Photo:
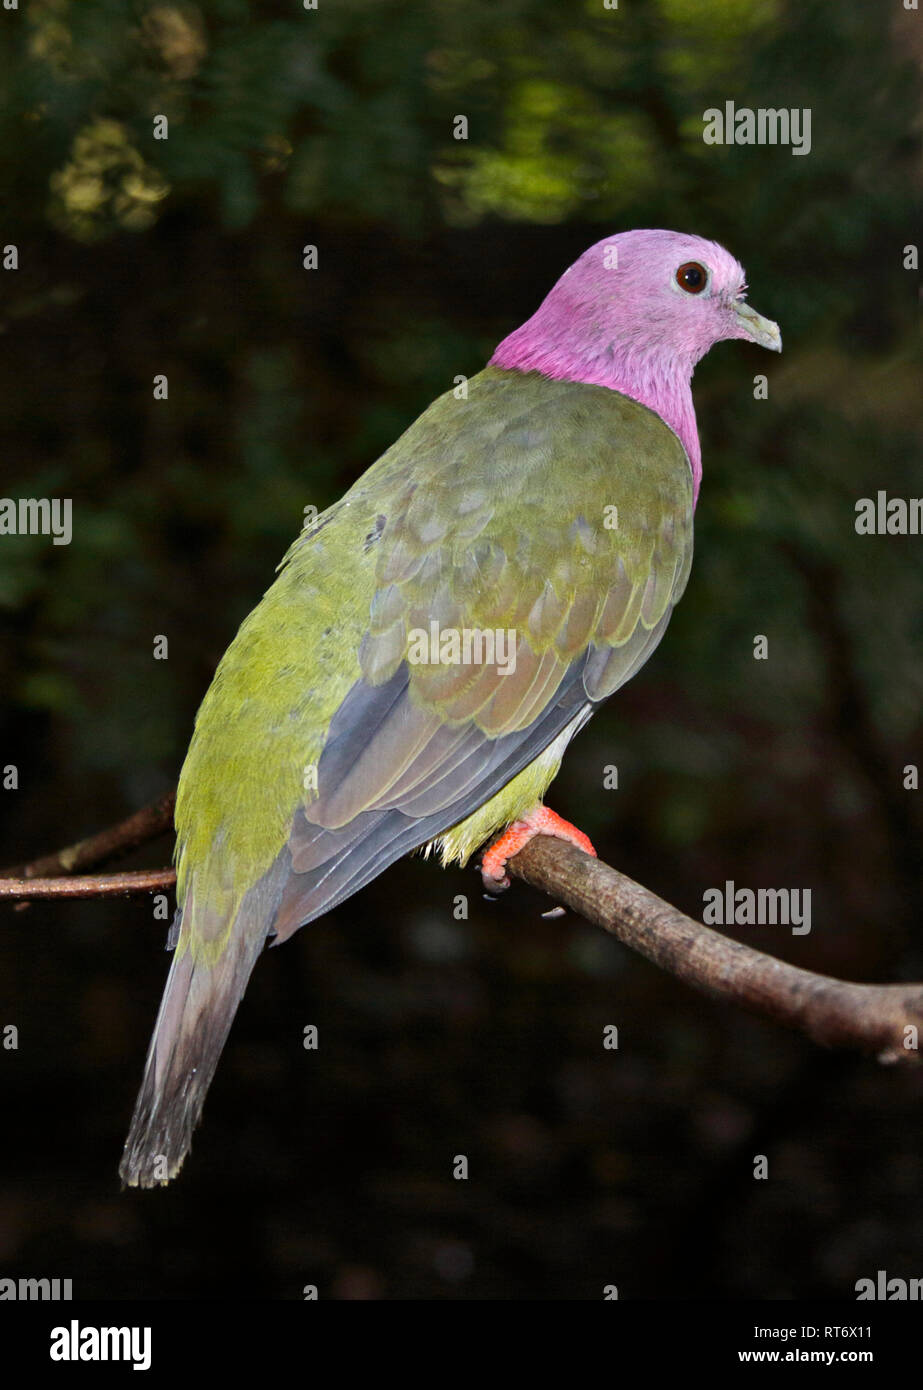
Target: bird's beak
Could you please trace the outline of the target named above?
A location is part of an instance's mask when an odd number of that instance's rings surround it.
[[[780,329],[776,323],[763,317],[745,301],[739,301],[734,307],[734,315],[739,331],[737,336],[749,338],[768,349],[777,352],[781,352],[782,346]]]

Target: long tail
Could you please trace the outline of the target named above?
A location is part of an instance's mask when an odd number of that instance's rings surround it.
[[[150,1188],[168,1183],[178,1173],[191,1146],[192,1133],[200,1119],[204,1101],[239,1004],[272,923],[278,902],[279,888],[264,881],[245,894],[224,951],[212,966],[195,959],[189,949],[178,948],[172,963],[147,1056],[144,1074],[119,1170],[123,1184]]]

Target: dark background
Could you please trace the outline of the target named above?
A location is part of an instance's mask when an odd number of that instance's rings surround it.
[[[74,498],[74,543],[0,537],[0,764],[19,767],[19,789],[0,792],[1,863],[20,862],[109,824],[171,787],[214,665],[312,505],[330,503],[458,373],[472,374],[589,242],[628,226],[667,226],[722,240],[747,266],[753,304],[783,327],[780,360],[742,343],[718,346],[694,383],[705,462],[692,581],[662,647],[572,747],[549,801],[590,833],[603,857],[697,917],[709,886],[811,888],[814,931],[734,927],[741,939],[811,969],[868,981],[921,978],[921,794],[902,785],[921,752],[923,538],[855,535],[857,497],[921,495],[915,274],[902,266],[919,198],[920,14],[861,0],[634,0],[611,12],[598,3],[323,0],[315,13],[289,3],[32,0],[0,25],[0,242],[18,245],[20,268],[0,280],[0,493]],[[0,1023],[19,1027],[19,1050],[0,1052],[0,1276],[71,1276],[77,1297],[299,1297],[305,1283],[337,1298],[594,1298],[615,1282],[623,1298],[849,1297],[862,1276],[923,1277],[922,1073],[836,1054],[697,995],[572,916],[543,922],[544,899],[519,884],[498,904],[482,901],[477,875],[409,859],[257,965],[182,1179],[165,1192],[119,1194],[116,1169],[168,961],[149,901],[47,904],[1,913]],[[725,104],[812,108],[812,150],[704,145],[702,111]],[[166,864],[167,837],[127,862]],[[470,1180],[452,1179],[454,1154],[469,1156]],[[169,401],[152,400],[155,374],[169,375]],[[753,374],[766,372],[770,399],[753,400]],[[305,244],[319,246],[319,270],[301,269]],[[309,1023],[321,1029],[318,1053],[300,1046]],[[753,661],[755,634],[769,636],[769,661]],[[601,1047],[606,1024],[620,1028],[619,1052]],[[753,1181],[754,1154],[768,1156],[769,1180]],[[602,789],[607,763],[619,765],[619,791]],[[155,115],[169,117],[169,140],[151,138]],[[451,915],[457,893],[469,894],[469,920]],[[169,637],[169,660],[152,659],[155,635]],[[455,115],[468,116],[469,140],[452,139]]]

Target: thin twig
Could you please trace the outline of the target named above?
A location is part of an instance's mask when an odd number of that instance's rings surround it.
[[[0,879],[0,898],[22,902],[39,899],[56,898],[98,898],[122,896],[134,896],[172,889],[175,884],[176,875],[172,867],[154,870],[141,870],[109,875],[28,879],[22,878]]]
[[[170,792],[122,821],[59,851],[41,857],[31,862],[10,867],[0,872],[0,879],[49,879],[62,874],[71,874],[94,867],[120,856],[155,838],[172,827],[176,792]]]

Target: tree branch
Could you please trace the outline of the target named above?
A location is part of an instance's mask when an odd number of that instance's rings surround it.
[[[673,975],[701,991],[798,1030],[823,1046],[854,1048],[877,1055],[880,1062],[918,1062],[917,1037],[923,1030],[923,984],[868,985],[849,983],[786,964],[727,937],[689,917],[632,880],[562,840],[540,837],[528,843],[507,865],[508,871],[549,894]]]
[[[176,792],[170,792],[122,821],[73,845],[25,864],[17,865],[0,871],[0,879],[51,879],[60,874],[71,874],[93,867],[124,854],[172,828]],[[47,892],[33,896],[54,896]]]
[[[0,879],[0,898],[25,903],[31,900],[53,898],[100,898],[122,896],[134,896],[171,889],[175,886],[176,874],[172,867],[156,870],[131,871],[119,874],[94,876],[52,877],[41,879],[15,878]]]
[[[858,1049],[876,1055],[880,1062],[918,1062],[917,1037],[923,1029],[923,984],[867,985],[845,982],[787,964],[721,934],[686,915],[628,877],[561,840],[539,835],[508,861],[509,872],[545,892],[665,970],[700,991],[800,1031],[822,1046]],[[173,888],[176,874],[172,868],[83,877],[45,877],[39,873],[89,867],[156,837],[169,827],[173,806],[173,795],[162,798],[124,821],[63,851],[35,860],[14,877],[0,879],[0,898],[21,903],[38,898],[94,898],[144,894]]]

